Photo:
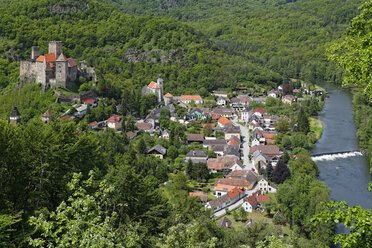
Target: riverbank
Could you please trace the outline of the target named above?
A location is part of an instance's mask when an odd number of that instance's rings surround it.
[[[368,97],[361,93],[361,89],[354,88],[352,91],[353,101],[352,99],[353,107],[353,112],[355,124],[357,128],[357,136],[360,147],[366,152],[369,158],[370,173],[372,174],[372,105],[369,101]]]
[[[312,117],[309,118],[310,130],[310,134],[312,134],[313,138],[313,143],[314,143],[319,140],[323,132],[323,127],[322,123],[319,119]]]

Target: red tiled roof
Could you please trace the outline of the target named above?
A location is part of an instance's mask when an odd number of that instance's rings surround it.
[[[270,197],[268,196],[263,195],[259,195],[258,198],[258,202],[260,203],[265,202],[270,200]]]
[[[230,120],[224,117],[222,117],[218,119],[218,121],[221,125],[225,126],[227,124],[232,123]]]
[[[151,128],[151,123],[139,122],[137,122],[136,125],[139,130],[150,130]]]
[[[86,98],[88,99],[84,99],[82,102],[85,104],[92,104],[96,101],[92,98]]]
[[[202,100],[202,97],[199,95],[181,95],[180,99],[183,100]]]
[[[119,122],[121,118],[120,117],[119,115],[114,115],[110,117],[107,121],[108,122]]]
[[[262,107],[261,107],[257,109],[254,109],[254,112],[258,112],[262,114],[263,115],[266,111],[266,109]]]
[[[152,80],[148,86],[150,88],[156,89],[161,87],[156,83],[153,81]]]
[[[69,119],[72,117],[69,115],[64,115],[58,118],[61,120]]]
[[[211,115],[212,119],[213,120],[217,120],[222,116],[218,114],[213,114]]]
[[[243,191],[237,187],[233,188],[230,192],[229,190],[227,194],[229,195],[230,199],[233,199],[240,194],[244,192]]]
[[[99,122],[96,121],[89,123],[90,128],[91,127],[96,126],[99,124],[97,123]]]
[[[213,123],[204,123],[203,122],[202,127],[206,127],[207,126],[213,128],[211,127],[215,127],[215,124]]]
[[[264,133],[262,134],[265,139],[272,139],[277,135],[274,133]]]
[[[230,141],[229,141],[228,145],[240,145],[240,144],[237,140],[233,139]],[[234,137],[235,137],[235,136],[234,135]]]
[[[207,164],[208,169],[220,170],[229,169],[235,164],[242,165],[240,161],[240,158],[235,156],[220,156],[220,157],[208,159]]]
[[[169,93],[168,92],[165,96],[164,94],[164,98],[169,98],[173,97],[173,95]]]

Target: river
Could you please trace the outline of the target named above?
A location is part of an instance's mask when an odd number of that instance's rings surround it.
[[[359,147],[356,135],[357,130],[353,120],[352,97],[350,93],[339,87],[331,85],[321,85],[326,89],[328,96],[324,108],[318,116],[323,125],[323,133],[321,137],[315,144],[311,154],[328,153],[346,151],[358,150]],[[329,159],[317,161],[320,172],[319,179],[325,182],[328,187],[331,188],[331,200],[340,201],[346,201],[349,206],[354,206],[359,205],[365,208],[372,209],[372,193],[367,190],[368,184],[371,179],[369,172],[369,168],[368,157],[357,155],[344,158],[337,158],[333,160]]]

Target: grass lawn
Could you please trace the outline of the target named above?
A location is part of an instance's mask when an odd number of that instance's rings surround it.
[[[269,218],[258,212],[253,212],[251,213],[247,213],[247,219],[251,219],[256,223],[260,222],[263,223],[268,223],[272,224],[273,223],[271,218]],[[234,211],[238,211],[240,207],[239,207],[234,210],[230,212],[229,213],[228,215],[224,215],[219,217],[216,221],[218,222],[223,216],[225,216],[231,220],[232,222],[232,226],[233,226],[235,230],[242,230],[245,224],[245,221],[235,221],[233,214]]]
[[[319,139],[323,131],[323,127],[321,121],[315,118],[311,117],[309,118],[310,126],[310,132],[313,132],[315,135],[317,140]]]

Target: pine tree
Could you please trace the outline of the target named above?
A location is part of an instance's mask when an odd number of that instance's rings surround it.
[[[269,162],[266,169],[267,177],[270,182],[272,180],[273,168],[271,162]]]
[[[297,124],[297,131],[300,132],[304,132],[302,133],[307,134],[310,130],[310,126],[308,118],[302,107],[301,108],[298,115]]]

